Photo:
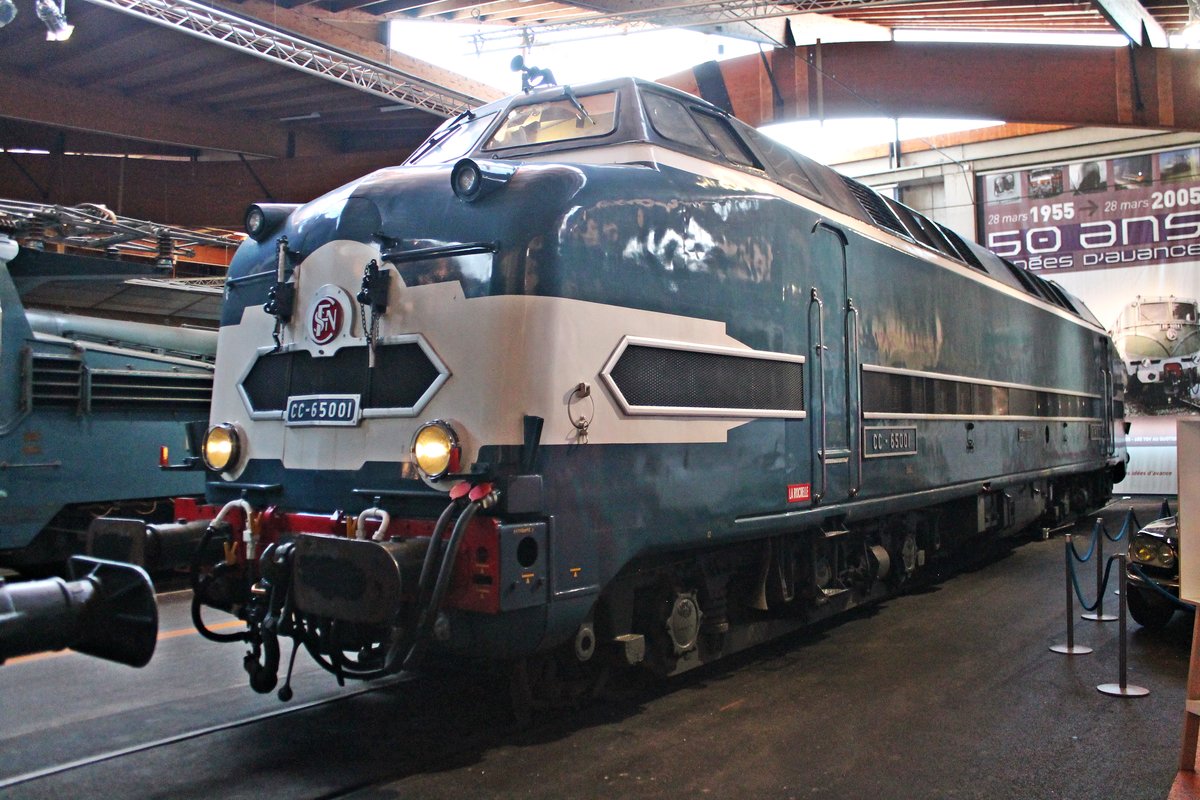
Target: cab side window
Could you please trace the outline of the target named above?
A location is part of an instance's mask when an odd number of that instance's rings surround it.
[[[644,102],[651,125],[658,134],[667,139],[705,152],[716,156],[717,150],[704,134],[683,105],[676,100],[652,93],[645,93]]]
[[[644,102],[651,125],[656,132],[664,138],[740,166],[762,169],[754,155],[725,119],[716,114],[690,107],[678,100],[651,92],[643,94]]]

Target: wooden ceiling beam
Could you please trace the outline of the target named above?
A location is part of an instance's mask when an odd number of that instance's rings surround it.
[[[1171,49],[879,42],[857,42],[774,49],[767,55],[772,71],[768,76],[759,54],[718,62],[734,115],[754,126],[800,119],[866,116],[933,116],[968,117],[1018,122],[1096,126],[1123,126],[1200,131],[1200,99],[1196,76],[1200,74],[1200,51]],[[691,70],[661,79],[665,83],[699,95],[699,87]],[[777,87],[783,103],[776,105],[773,87]]]
[[[140,91],[148,96],[170,102],[199,94],[218,95],[230,88],[249,82],[258,83],[274,81],[278,74],[270,65],[254,59],[246,59],[233,62],[227,60],[220,62],[216,68],[192,71],[185,77],[163,82],[156,82],[140,87]]]
[[[268,115],[272,117],[284,116],[321,111],[323,106],[330,105],[343,108],[348,104],[361,109],[364,105],[363,100],[367,100],[377,106],[383,104],[367,97],[358,98],[341,87],[319,88],[306,91],[288,89],[274,93],[261,89],[255,92],[231,93],[222,96],[220,100],[208,102],[205,106],[219,113],[243,111],[253,117]]]
[[[152,56],[139,54],[129,63],[111,64],[95,71],[89,79],[74,81],[80,87],[97,86],[124,93],[138,92],[149,87],[172,84],[180,76],[202,76],[228,62],[228,57],[214,49],[210,51],[194,50],[184,60],[178,50],[168,50]]]
[[[226,114],[217,119],[176,106],[148,102],[143,98],[134,99],[119,94],[70,88],[27,77],[9,74],[4,81],[5,101],[0,113],[5,117],[80,131],[92,131],[135,140],[148,141],[189,148],[214,150],[280,158],[287,154],[287,129],[280,125],[245,119],[235,114]],[[297,143],[303,151],[330,152],[330,147],[316,140]]]
[[[1092,0],[1100,13],[1118,30],[1137,46],[1169,47],[1168,37],[1164,29],[1138,0]]]
[[[12,159],[0,159],[0,184],[5,186],[5,198],[71,206],[86,202],[103,204],[123,215],[174,225],[239,229],[247,204],[268,199],[280,202],[305,202],[376,169],[401,162],[409,149],[400,147],[384,151],[352,153],[307,158],[252,160],[253,173],[237,160],[188,162],[141,159],[66,157],[70,181],[56,181],[53,157],[17,155]],[[47,191],[48,197],[39,193],[38,186]]]
[[[511,15],[519,18],[538,19],[590,14],[579,9],[563,6],[556,2],[522,2],[518,0],[498,0],[484,4],[475,5],[467,0],[449,0],[425,7],[415,16],[419,18],[445,14],[447,19],[457,20],[474,19],[476,8],[479,14],[477,18],[481,21],[493,20]]]

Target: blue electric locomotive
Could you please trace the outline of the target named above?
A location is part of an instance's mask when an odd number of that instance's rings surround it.
[[[249,643],[251,684],[262,692],[275,686],[281,636],[291,637],[337,677],[370,678],[415,667],[431,653],[489,660],[543,659],[571,669],[618,660],[669,675],[897,590],[942,559],[1041,521],[1085,513],[1105,500],[1125,467],[1121,362],[1103,328],[1080,302],[895,201],[790,151],[699,99],[650,82],[616,80],[587,86],[544,88],[485,106],[447,122],[401,167],[383,169],[304,206],[254,206],[247,214],[248,239],[231,263],[219,341],[211,426],[205,440],[210,524],[202,550],[224,545],[216,566],[196,573],[196,603],[236,613],[248,623],[245,632],[205,634]]]
[[[205,415],[210,402],[216,336],[211,331],[187,330],[160,325],[27,309],[10,270],[20,264],[18,244],[0,228],[0,423],[0,566],[34,574],[61,569],[70,555],[82,551],[89,526],[97,516],[122,514],[170,523],[173,497],[201,494],[205,482],[198,472],[161,470],[160,446],[178,453],[186,447],[185,424]],[[141,277],[145,271],[125,262],[90,259],[104,266],[110,280],[106,285],[91,284],[82,269],[64,269],[53,261],[60,258],[75,267],[84,260],[46,252],[38,263],[51,265],[41,271],[26,268],[20,277],[28,283],[67,276],[83,295],[114,294],[112,274]]]

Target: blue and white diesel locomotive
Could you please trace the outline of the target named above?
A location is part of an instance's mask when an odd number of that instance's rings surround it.
[[[626,79],[576,87],[548,87],[487,105],[445,123],[400,167],[383,169],[303,206],[253,206],[246,217],[250,236],[231,264],[219,340],[212,417],[204,445],[210,505],[193,511],[213,519],[201,548],[221,556],[196,574],[196,604],[234,612],[248,623],[243,634],[200,629],[212,639],[247,641],[251,685],[264,692],[276,686],[281,637],[290,637],[339,678],[371,678],[416,667],[428,656],[539,662],[582,671],[614,659],[670,675],[897,590],[937,564],[1042,520],[1078,515],[1102,504],[1124,472],[1123,369],[1105,330],[1079,301],[887,197],[794,153],[700,99],[651,83]]]

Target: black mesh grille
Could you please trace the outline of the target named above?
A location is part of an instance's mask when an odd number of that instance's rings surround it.
[[[376,367],[365,407],[391,408],[414,406],[441,373],[416,343],[376,348]]]
[[[242,384],[254,410],[258,412],[283,410],[289,396],[328,394],[361,394],[364,408],[412,408],[439,376],[439,371],[416,342],[376,347],[376,369],[368,369],[368,349],[362,346],[342,348],[330,357],[315,358],[305,351],[266,354],[259,357]]]
[[[611,370],[611,377],[630,406],[701,409],[777,410],[804,411],[803,363],[798,362],[671,349],[630,344]]]
[[[908,234],[897,217],[887,206],[879,195],[873,190],[861,183],[843,175],[842,177],[846,185],[859,201],[864,209],[875,223],[891,230],[908,238]]]
[[[253,408],[258,411],[273,410],[283,410],[288,393],[288,378],[292,361],[292,353],[262,355],[258,358],[242,384]]]
[[[1071,394],[997,385],[979,384],[942,378],[863,371],[863,412],[901,416],[910,414],[935,415],[1058,418],[1100,418],[1103,408],[1100,400]]]

